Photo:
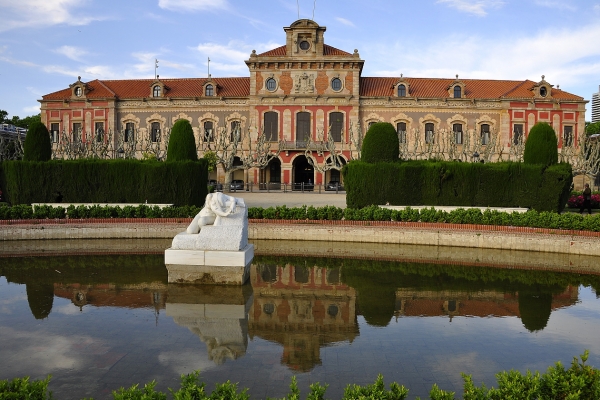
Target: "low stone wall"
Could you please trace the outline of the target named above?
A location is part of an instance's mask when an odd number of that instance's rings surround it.
[[[600,233],[530,228],[497,226],[423,223],[348,221],[279,221],[251,220],[249,227],[249,240],[273,240],[341,242],[380,243],[393,244],[443,246],[543,252],[579,255],[600,255]],[[25,221],[14,222],[4,221],[0,226],[0,241],[43,239],[145,239],[172,238],[189,224],[192,219],[167,219],[161,220],[141,219],[137,222],[114,220],[99,220],[89,222],[66,220],[70,222],[45,221],[36,223]]]

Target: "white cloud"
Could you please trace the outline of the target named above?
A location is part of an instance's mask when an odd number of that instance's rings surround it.
[[[86,25],[93,21],[104,19],[101,17],[91,17],[82,15],[74,14],[74,10],[83,6],[89,2],[89,0],[54,0],[50,1],[46,0],[0,0],[0,11],[3,23],[0,26],[0,32],[18,28],[29,27],[38,28],[61,24],[73,25],[75,26]]]
[[[460,11],[472,14],[479,16],[487,16],[487,9],[500,7],[506,3],[502,0],[438,0],[437,3],[447,4],[447,5]]]
[[[335,19],[339,22],[343,24],[348,26],[355,27],[355,24],[352,22],[344,18],[340,17],[336,17]]]
[[[203,11],[221,9],[228,9],[229,5],[227,0],[159,0],[158,5],[161,8],[166,9],[172,11]]]
[[[210,57],[211,75],[213,71],[217,71],[230,73],[234,72],[240,75],[247,75],[248,71],[247,67],[244,62],[250,57],[252,50],[256,50],[259,53],[281,46],[281,44],[277,44],[272,42],[255,44],[248,44],[241,41],[231,41],[224,45],[217,43],[202,43],[192,48],[205,58]]]
[[[575,11],[578,9],[574,5],[565,1],[549,0],[535,0],[535,4],[539,6],[558,9],[563,10]]]
[[[74,46],[70,46],[64,45],[59,48],[54,50],[54,52],[63,55],[72,60],[77,61],[82,61],[82,57],[86,55],[87,53],[86,51],[80,48]]]
[[[384,76],[397,76],[401,73],[408,76],[452,78],[457,73],[463,78],[486,79],[523,79],[540,80],[542,74],[546,76],[546,80],[553,84],[560,84],[563,89],[569,91],[569,85],[579,84],[597,76],[599,63],[592,58],[600,58],[600,25],[590,25],[574,29],[550,29],[533,36],[509,38],[499,41],[493,38],[485,39],[475,37],[452,36],[425,46],[421,43],[411,45],[404,41],[390,49],[390,46],[379,46],[376,53],[369,54],[366,58],[372,60],[383,59],[382,54],[388,56],[387,65],[403,65],[401,69],[376,68],[375,75]],[[449,49],[457,50],[461,57],[453,58]],[[396,57],[389,58],[391,53]]]

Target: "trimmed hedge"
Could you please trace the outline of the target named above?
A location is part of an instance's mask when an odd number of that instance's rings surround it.
[[[206,160],[173,162],[165,162],[130,160],[101,160],[86,159],[82,160],[55,160],[44,162],[6,161],[0,164],[0,185],[4,190],[8,202],[12,204],[53,203],[57,202],[80,203],[169,203],[177,205],[203,205],[207,192],[207,165]]]
[[[28,161],[47,161],[51,159],[52,153],[49,131],[43,123],[39,122],[33,122],[29,128],[24,143],[24,151],[23,160]]]
[[[523,162],[526,164],[533,164],[552,165],[558,163],[558,152],[557,137],[553,128],[547,122],[539,122],[534,125],[530,131],[526,141],[523,156]]]
[[[523,207],[541,211],[562,211],[568,200],[572,179],[572,172],[570,164],[559,164],[548,167],[542,165],[507,162],[499,163],[468,163],[419,160],[370,164],[360,161],[352,161],[343,168],[347,206],[351,208],[360,208],[375,204],[406,205],[432,205],[498,207]]]
[[[192,127],[189,121],[185,119],[181,119],[176,121],[172,129],[167,151],[167,161],[196,161],[198,160],[194,135]]]
[[[372,125],[368,130],[363,141],[361,153],[361,160],[368,163],[385,162],[390,162],[398,160],[399,156],[399,141],[396,130],[392,124],[384,122],[380,122]]]

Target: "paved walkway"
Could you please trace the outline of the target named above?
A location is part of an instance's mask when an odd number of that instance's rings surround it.
[[[239,191],[237,192],[225,193],[232,196],[239,197],[244,199],[248,207],[265,207],[263,208],[285,205],[288,207],[300,207],[304,205],[311,205],[316,207],[320,207],[330,205],[342,208],[346,207],[346,193],[324,192],[320,194],[308,192],[301,193],[297,192],[275,192],[263,193]]]

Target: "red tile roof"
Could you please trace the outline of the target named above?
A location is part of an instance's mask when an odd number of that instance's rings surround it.
[[[260,57],[274,57],[285,56],[286,54],[286,46],[284,45],[257,55]]]
[[[86,94],[87,99],[112,98],[117,98],[121,99],[150,97],[151,91],[151,84],[156,81],[152,79],[133,79],[129,80],[94,80],[86,84],[89,90]],[[159,80],[166,86],[165,97],[179,98],[186,97],[203,97],[203,85],[207,82],[207,78],[180,78],[178,79],[163,79]],[[213,83],[218,86],[217,97],[248,97],[250,92],[250,82],[248,77],[241,77],[237,78],[212,78]],[[43,100],[61,100],[71,98],[72,90],[69,88],[43,96]]]
[[[471,99],[499,99],[504,98],[531,99],[535,96],[532,89],[536,83],[528,80],[523,81],[472,79],[460,79],[459,81],[465,84],[465,97]],[[448,98],[448,88],[457,80],[453,79],[431,78],[404,78],[410,88],[410,97],[425,98]],[[360,96],[369,97],[382,97],[395,96],[394,85],[399,81],[399,77],[362,77],[360,84]],[[583,100],[583,98],[552,87],[551,94],[554,99],[569,100]]]
[[[352,54],[336,48],[328,45],[324,43],[323,53],[327,56],[343,56],[345,57],[352,56]],[[286,55],[286,46],[284,45],[257,55],[260,57],[280,57]]]

